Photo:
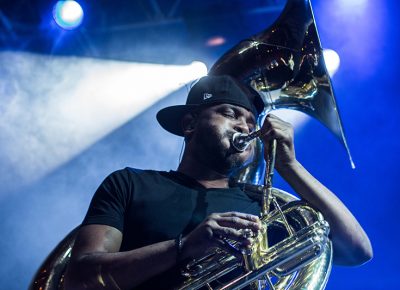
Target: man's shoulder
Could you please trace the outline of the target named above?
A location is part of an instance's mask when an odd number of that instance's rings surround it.
[[[126,168],[119,169],[112,172],[106,177],[101,186],[103,188],[116,190],[117,189],[121,192],[129,192],[129,194],[135,192],[148,188],[152,188],[156,187],[160,185],[165,185],[166,180],[163,176],[161,171],[128,167],[124,167]]]
[[[157,178],[164,172],[162,171],[155,170],[149,169],[142,169],[130,167],[125,167],[125,168],[117,170],[111,173],[110,176],[116,178],[132,179],[140,178],[138,179],[149,178]]]

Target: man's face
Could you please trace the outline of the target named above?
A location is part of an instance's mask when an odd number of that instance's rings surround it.
[[[200,161],[206,163],[206,165],[220,173],[229,174],[234,170],[243,166],[253,155],[253,146],[249,146],[244,152],[237,152],[233,147],[231,143],[233,134],[237,132],[245,133],[249,133],[254,130],[256,121],[253,113],[242,107],[229,104],[218,104],[204,109],[198,114],[194,135],[190,140],[195,147],[194,153]]]

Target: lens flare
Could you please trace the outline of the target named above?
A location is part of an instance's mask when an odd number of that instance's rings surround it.
[[[84,14],[82,8],[78,2],[69,0],[67,1],[58,1],[55,5],[53,11],[53,17],[55,21],[61,28],[69,30],[73,29],[77,27],[82,23]]]

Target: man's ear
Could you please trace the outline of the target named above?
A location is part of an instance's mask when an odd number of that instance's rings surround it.
[[[193,112],[191,112],[186,114],[185,114],[182,120],[182,127],[185,139],[191,136],[193,133],[195,129],[197,122],[197,114]]]

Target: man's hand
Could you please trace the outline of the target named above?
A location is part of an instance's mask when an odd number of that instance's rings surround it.
[[[275,167],[279,171],[289,165],[296,161],[294,145],[294,131],[292,125],[289,123],[284,121],[276,116],[272,114],[268,114],[261,129],[262,133],[261,138],[264,144],[264,158],[267,159],[268,149],[270,143],[273,139],[277,140]]]
[[[277,143],[276,153],[275,166],[279,173],[298,194],[310,204],[321,212],[329,223],[331,229],[330,234],[333,245],[334,261],[336,264],[349,265],[359,265],[371,259],[373,254],[372,247],[368,237],[356,219],[343,203],[327,188],[323,185],[306,170],[296,159],[293,140],[293,127],[288,123],[271,114],[269,114],[265,119],[262,129],[262,139],[265,146],[265,155],[268,151],[268,147],[271,140],[276,139]]]
[[[249,229],[256,234],[261,230],[261,223],[258,217],[253,215],[236,212],[228,212],[224,213],[215,213],[210,215],[190,233],[185,237],[183,239],[183,258],[193,257],[195,258],[200,256],[210,249],[218,246],[224,248],[225,244],[224,239],[228,239],[239,242],[242,247],[247,247],[252,243],[252,239],[245,234],[245,229]]]

